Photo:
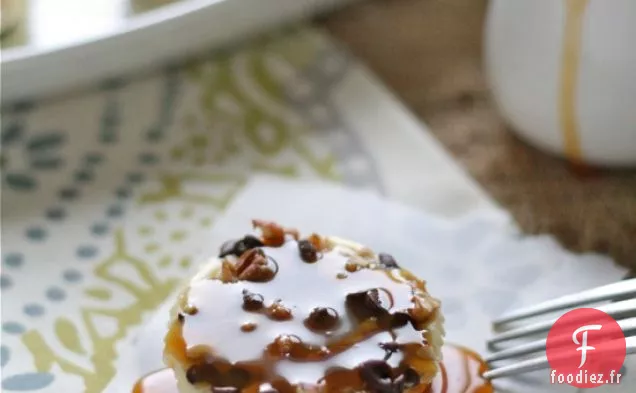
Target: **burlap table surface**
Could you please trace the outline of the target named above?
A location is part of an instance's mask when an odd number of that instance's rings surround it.
[[[514,137],[498,114],[490,97],[482,66],[482,33],[487,0],[385,0],[359,3],[316,22],[326,28],[349,47],[352,53],[366,63],[430,129],[447,149],[496,201],[512,213],[526,233],[546,233],[555,235],[565,246],[574,251],[594,251],[608,254],[620,264],[636,270],[636,170],[575,170],[562,160],[545,154],[525,144]]]

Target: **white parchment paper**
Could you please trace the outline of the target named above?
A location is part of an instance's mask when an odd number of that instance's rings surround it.
[[[369,192],[355,191],[331,184],[312,182],[302,183],[266,177],[255,178],[215,225],[203,255],[215,255],[222,241],[251,232],[250,219],[255,218],[275,220],[285,225],[296,227],[304,233],[316,232],[341,236],[366,244],[376,250],[392,253],[399,263],[426,280],[431,293],[441,299],[446,320],[447,341],[468,346],[482,353],[486,352],[485,341],[491,333],[490,320],[508,309],[621,279],[626,272],[607,258],[599,255],[574,255],[564,250],[550,236],[526,237],[521,235],[504,211],[486,210],[452,220],[438,218],[406,206],[387,201]],[[139,337],[135,349],[142,374],[161,367],[161,350],[167,315],[166,304]],[[530,392],[577,391],[569,386],[549,386],[547,370],[526,375],[518,380],[501,381],[500,391]],[[634,391],[634,381],[627,374],[620,391]]]

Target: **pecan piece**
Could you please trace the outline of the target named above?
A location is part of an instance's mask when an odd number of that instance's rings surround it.
[[[261,265],[253,264],[247,268],[239,275],[239,279],[254,282],[266,282],[271,280],[275,275],[275,271],[266,265]]]
[[[327,247],[327,243],[324,238],[319,235],[314,233],[310,235],[307,239],[318,251],[324,251]]]
[[[267,308],[267,314],[269,318],[278,321],[283,321],[288,320],[292,318],[292,314],[291,310],[284,306],[280,301],[277,301]]]
[[[285,228],[271,221],[259,220],[252,220],[253,227],[260,229],[263,243],[267,246],[278,247],[282,246],[285,242],[286,235],[291,235],[296,241],[299,237],[298,230]]]
[[[236,270],[234,265],[227,261],[223,261],[222,264],[221,269],[220,280],[225,283],[236,282],[237,278],[236,277]]]
[[[265,254],[261,249],[252,249],[243,254],[243,255],[236,264],[236,268],[239,279],[255,282],[263,282],[271,280],[277,272],[269,265],[269,260]]]
[[[240,258],[235,265],[237,273],[239,277],[249,268],[254,265],[267,265],[267,258],[264,253],[261,249],[256,248],[246,251]]]

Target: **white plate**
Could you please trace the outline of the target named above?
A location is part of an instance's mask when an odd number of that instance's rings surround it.
[[[128,0],[31,0],[27,18],[30,40],[27,45],[3,50],[1,54],[2,80],[2,97],[4,103],[44,96],[79,87],[107,78],[142,71],[257,33],[281,23],[303,18],[350,1],[350,0],[193,0],[177,2],[137,16],[129,16]]]

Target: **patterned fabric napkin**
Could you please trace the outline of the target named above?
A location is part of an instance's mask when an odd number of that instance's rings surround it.
[[[253,174],[264,173],[295,179],[322,179],[378,191],[393,198],[451,217],[492,205],[419,124],[380,84],[323,33],[304,27],[265,37],[234,49],[213,53],[209,59],[136,80],[104,81],[102,88],[44,102],[24,102],[3,110],[0,155],[2,190],[2,342],[0,347],[3,391],[72,392],[100,393],[117,380],[123,364],[122,352],[137,328],[190,272],[197,250],[208,242],[208,230]]]

